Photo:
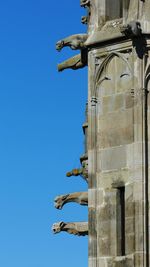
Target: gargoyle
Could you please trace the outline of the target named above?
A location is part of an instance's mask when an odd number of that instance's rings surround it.
[[[56,50],[61,51],[62,48],[67,46],[71,47],[71,49],[75,50],[80,49],[84,49],[85,47],[85,45],[84,44],[88,37],[88,35],[86,34],[75,34],[77,35],[73,35],[66,38],[57,42],[56,45]]]
[[[76,193],[72,193],[64,195],[61,195],[55,198],[55,208],[59,209],[63,209],[62,208],[66,203],[73,202],[79,203],[81,205],[86,205],[87,207],[88,203],[88,192],[78,192]]]
[[[86,222],[75,222],[77,223],[72,222],[72,223],[59,222],[54,224],[53,223],[52,230],[55,233],[53,234],[59,233],[63,231],[68,232],[70,234],[78,235],[79,236],[83,236],[88,235],[88,223]]]
[[[85,67],[87,64],[87,55],[86,51],[84,54],[81,50],[81,53],[77,55],[73,56],[75,57],[70,58],[67,60],[59,64],[58,65],[58,71],[62,71],[66,69],[71,69],[75,70]]]
[[[131,21],[130,23],[121,27],[121,32],[126,35],[126,36],[131,38],[133,37],[137,37],[141,35],[142,31],[140,23],[137,21]]]
[[[66,173],[67,178],[68,177],[75,176],[79,176],[83,177],[84,181],[85,179],[87,183],[88,181],[88,175],[85,169],[86,168],[82,168],[78,169],[74,169],[71,171]]]
[[[86,154],[82,155],[84,156],[81,156],[80,161],[82,166],[83,167],[78,169],[74,169],[71,171],[66,173],[67,178],[68,177],[75,176],[81,176],[88,184],[88,159]]]
[[[85,7],[90,6],[90,0],[80,0],[80,5],[81,7]]]

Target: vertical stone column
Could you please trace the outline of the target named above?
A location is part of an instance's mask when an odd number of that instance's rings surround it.
[[[97,267],[97,209],[97,186],[96,175],[97,163],[96,146],[96,142],[97,138],[96,133],[96,128],[97,106],[97,101],[95,93],[94,95],[94,90],[89,90],[88,105],[88,157],[89,161],[88,170],[88,179],[89,183],[88,196],[88,202],[89,220],[90,224],[89,225],[89,266],[92,267]],[[94,87],[94,79],[93,79],[95,72],[95,67],[93,53],[89,52],[89,60],[91,64],[90,63],[89,71],[88,84],[89,88],[93,89]]]

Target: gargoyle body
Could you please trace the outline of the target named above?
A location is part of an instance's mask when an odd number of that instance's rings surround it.
[[[85,45],[84,44],[88,37],[88,35],[86,34],[75,34],[77,35],[73,35],[61,40],[56,43],[56,50],[61,51],[62,48],[67,46],[71,47],[71,49],[75,50],[80,49],[84,49],[85,47]]]
[[[137,21],[132,21],[126,25],[122,26],[121,28],[121,32],[127,36],[133,38],[131,37],[136,37],[140,36],[142,32],[140,23]]]
[[[79,203],[81,205],[86,205],[87,207],[88,203],[88,192],[78,192],[76,193],[72,193],[64,195],[61,195],[55,198],[55,207],[58,209],[62,209],[62,208],[66,203],[73,202]]]
[[[71,69],[75,70],[85,67],[87,64],[87,56],[85,52],[85,55],[81,55],[83,54],[81,50],[81,53],[77,55],[73,56],[75,57],[70,58],[67,60],[59,64],[58,65],[58,71],[62,71],[66,69]]]
[[[55,234],[58,233],[62,232],[63,231],[68,232],[70,234],[81,236],[82,236],[88,235],[88,223],[86,222],[75,222],[67,223],[63,222],[59,222],[54,224],[53,223],[52,230]]]

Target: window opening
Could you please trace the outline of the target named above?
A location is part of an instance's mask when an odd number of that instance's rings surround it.
[[[122,18],[123,16],[123,0],[106,0],[106,18],[107,20],[111,20],[119,18]]]
[[[117,254],[118,256],[122,256],[125,255],[125,187],[121,187],[117,188],[118,192],[117,193]]]

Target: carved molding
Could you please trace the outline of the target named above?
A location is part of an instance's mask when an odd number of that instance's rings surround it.
[[[55,208],[59,209],[63,209],[61,208],[67,203],[73,202],[77,203],[81,205],[87,206],[88,204],[88,192],[75,192],[77,193],[72,193],[64,195],[57,196],[54,201],[55,201]]]
[[[150,90],[149,88],[147,88],[149,80],[150,80],[150,60],[148,56],[149,55],[146,55],[146,59],[147,59],[145,70],[144,75],[144,82],[143,86],[144,88],[142,89],[147,89],[149,92]]]
[[[68,233],[71,234],[79,236],[83,236],[88,235],[88,222],[69,222],[67,223],[63,222],[59,222],[54,224],[53,223],[52,230],[54,234],[55,234],[59,233],[63,231]]]

